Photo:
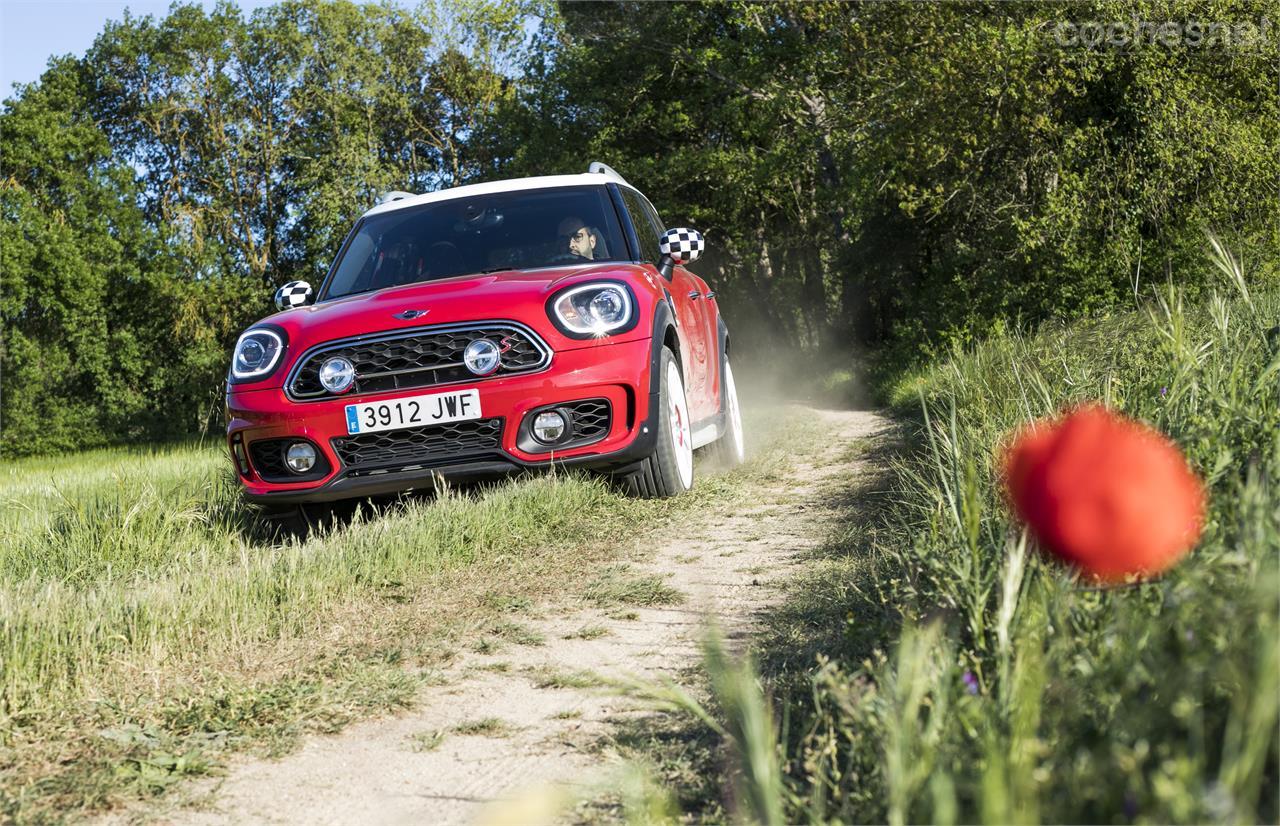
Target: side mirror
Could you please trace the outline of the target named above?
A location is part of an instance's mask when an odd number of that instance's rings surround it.
[[[659,268],[664,277],[670,279],[673,264],[687,264],[697,259],[705,249],[705,243],[702,234],[696,230],[688,228],[673,228],[664,232],[660,239],[660,252],[662,256]]]
[[[280,287],[274,295],[274,303],[278,309],[285,310],[310,304],[313,298],[313,290],[307,281],[291,281]]]

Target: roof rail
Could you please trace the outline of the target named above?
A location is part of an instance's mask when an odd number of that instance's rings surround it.
[[[631,185],[616,171],[607,165],[601,162],[596,161],[589,164],[588,173],[599,173],[614,178],[619,183],[629,186]]]
[[[416,197],[414,193],[399,191],[387,191],[378,196],[376,203],[380,205],[408,198]]]

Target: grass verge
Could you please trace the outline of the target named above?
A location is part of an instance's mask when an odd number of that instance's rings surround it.
[[[539,644],[517,618],[550,598],[598,591],[602,605],[654,604],[668,597],[658,583],[635,582],[614,570],[628,544],[690,508],[733,504],[785,471],[793,445],[769,436],[776,412],[755,416],[758,452],[747,466],[729,475],[701,475],[696,494],[669,501],[636,501],[617,496],[600,481],[572,474],[529,478],[473,491],[366,507],[304,538],[279,539],[241,507],[221,448],[184,447],[155,451],[121,450],[11,463],[0,474],[0,656],[0,811],[6,821],[33,822],[91,813],[133,798],[159,795],[183,777],[215,770],[231,750],[283,754],[305,733],[334,731],[354,719],[411,704],[422,683],[441,679],[441,667],[476,644]]]
[[[921,411],[905,433],[906,451],[872,520],[850,517],[773,623],[764,665],[784,709],[787,820],[863,822],[1277,822],[1280,781],[1280,375],[1280,284],[1248,286],[1230,258],[1217,262],[1231,277],[1219,293],[1191,308],[1171,286],[1138,311],[1103,320],[998,337],[903,382],[898,397]],[[1094,398],[1166,432],[1180,445],[1211,491],[1209,519],[1199,548],[1160,580],[1118,589],[1094,589],[1029,550],[1003,502],[995,474],[1002,439],[1026,421]]]
[[[903,452],[882,485],[836,502],[843,516],[771,622],[759,649],[765,682],[776,702],[771,726],[761,727],[754,675],[714,657],[707,658],[713,719],[701,736],[654,743],[651,764],[705,767],[709,755],[737,756],[729,779],[709,790],[701,774],[677,791],[688,818],[718,820],[722,790],[735,784],[731,807],[765,822],[1006,823],[1056,822],[1273,823],[1280,819],[1280,326],[1280,284],[1249,284],[1236,262],[1220,252],[1214,262],[1228,278],[1219,291],[1192,307],[1170,286],[1134,312],[1068,326],[1049,325],[1032,335],[1004,334],[907,378],[897,388],[898,407],[917,411],[902,429]],[[1209,515],[1200,545],[1180,566],[1156,580],[1120,588],[1097,589],[1035,554],[1007,509],[996,476],[1002,440],[1028,421],[1085,400],[1100,400],[1174,438],[1210,489]],[[772,749],[781,763],[781,781],[767,755]]]

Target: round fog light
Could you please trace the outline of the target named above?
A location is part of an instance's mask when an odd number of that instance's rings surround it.
[[[314,467],[316,460],[316,451],[310,444],[303,442],[295,442],[288,447],[285,458],[286,464],[292,472],[300,474],[308,472]]]
[[[465,349],[463,356],[464,364],[474,375],[488,375],[496,371],[500,364],[500,352],[498,347],[492,340],[482,338],[471,341]]]
[[[331,393],[342,393],[351,388],[355,380],[355,370],[353,365],[347,358],[338,356],[327,360],[322,364],[319,373],[319,379],[323,387]]]
[[[566,430],[566,422],[564,416],[556,411],[547,411],[539,414],[535,417],[532,427],[533,433],[536,439],[545,444],[551,444],[560,440]]]

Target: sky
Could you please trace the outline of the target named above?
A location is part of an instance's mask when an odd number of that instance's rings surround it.
[[[39,78],[51,56],[67,54],[84,55],[108,20],[120,20],[126,7],[135,16],[153,15],[160,17],[167,15],[171,0],[0,0],[0,99],[12,97],[14,83],[28,83]],[[245,11],[272,4],[273,0],[237,0],[236,4]],[[213,0],[201,0],[207,12],[214,6]]]

